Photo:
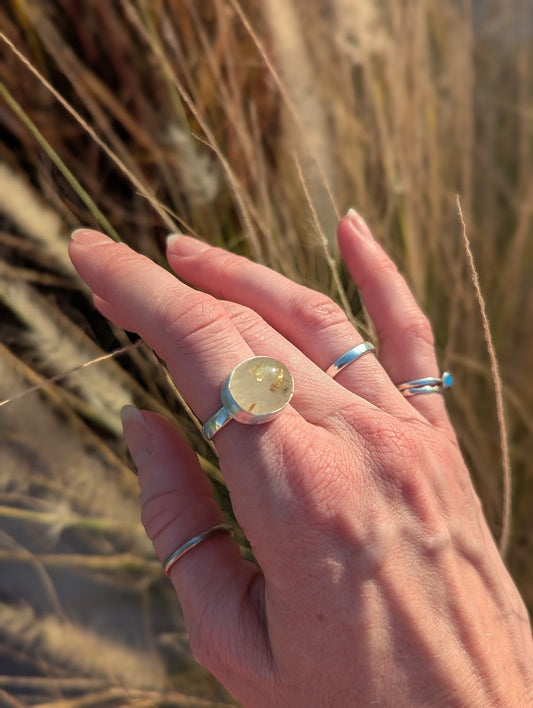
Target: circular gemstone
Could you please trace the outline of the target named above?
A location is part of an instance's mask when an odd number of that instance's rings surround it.
[[[222,389],[222,403],[230,415],[241,422],[248,423],[260,423],[272,419],[288,404],[292,397],[294,389],[293,377],[283,363],[273,358],[264,356],[257,356],[240,363],[230,374]]]
[[[453,378],[450,372],[444,372],[442,376],[442,382],[443,388],[448,388],[452,386],[453,382]]]

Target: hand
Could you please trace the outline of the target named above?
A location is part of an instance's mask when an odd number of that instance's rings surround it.
[[[197,658],[246,706],[522,706],[532,698],[532,643],[527,612],[492,540],[439,393],[403,398],[395,384],[424,376],[438,376],[431,328],[393,264],[373,238],[366,224],[352,211],[339,223],[339,247],[374,323],[379,337],[379,360],[369,353],[343,369],[334,380],[325,373],[327,366],[362,339],[339,308],[325,296],[291,282],[268,269],[184,235],[170,240],[168,258],[173,270],[200,293],[134,251],[90,230],[75,232],[70,251],[75,267],[92,290],[99,311],[124,329],[137,332],[166,362],[180,390],[202,422],[219,409],[221,384],[233,367],[250,356],[263,353],[283,361],[295,377],[295,392],[291,404],[273,421],[253,427],[232,421],[216,434],[215,443],[236,516],[251,544],[261,569],[242,559],[235,542],[227,535],[212,536],[179,560],[170,571]],[[186,540],[223,520],[192,449],[164,420],[152,413],[128,408],[124,418],[126,438],[139,471],[143,523],[161,561]]]

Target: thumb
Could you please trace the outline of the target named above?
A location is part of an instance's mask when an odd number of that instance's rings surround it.
[[[231,690],[239,689],[234,684],[240,672],[235,670],[239,665],[247,674],[265,663],[265,656],[268,652],[263,607],[264,601],[263,576],[256,566],[243,559],[236,543],[225,533],[210,536],[181,557],[170,569],[170,577],[179,598],[193,651],[198,659]],[[168,422],[153,412],[141,411],[132,406],[126,406],[121,413],[126,441],[138,470],[142,509],[142,522],[158,556],[162,561],[185,542],[212,527],[223,522],[222,514],[215,501],[211,486],[190,446]],[[261,634],[265,639],[264,643],[257,641]]]

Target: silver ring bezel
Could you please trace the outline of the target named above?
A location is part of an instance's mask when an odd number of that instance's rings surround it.
[[[202,427],[202,434],[206,440],[212,440],[215,434],[232,419],[244,424],[251,425],[265,423],[277,417],[290,402],[294,393],[294,378],[285,364],[280,360],[270,356],[262,355],[248,358],[239,363],[230,373],[224,382],[221,389],[221,397],[222,407],[205,422]],[[290,378],[290,388],[288,398],[277,409],[261,414],[257,414],[243,408],[234,397],[231,392],[231,384],[234,374],[242,367],[248,365],[252,360],[269,359],[281,365]]]

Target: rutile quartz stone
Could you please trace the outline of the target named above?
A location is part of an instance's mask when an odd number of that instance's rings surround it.
[[[258,356],[244,361],[233,370],[224,385],[222,392],[222,402],[230,415],[241,422],[250,423],[266,422],[276,415],[288,404],[292,397],[294,388],[294,384],[292,376],[285,365],[272,357]]]
[[[209,440],[232,419],[247,424],[265,423],[277,416],[292,398],[294,387],[293,377],[283,363],[271,357],[257,356],[244,361],[235,367],[222,386],[221,395],[222,407],[203,424],[202,431],[205,439]]]

